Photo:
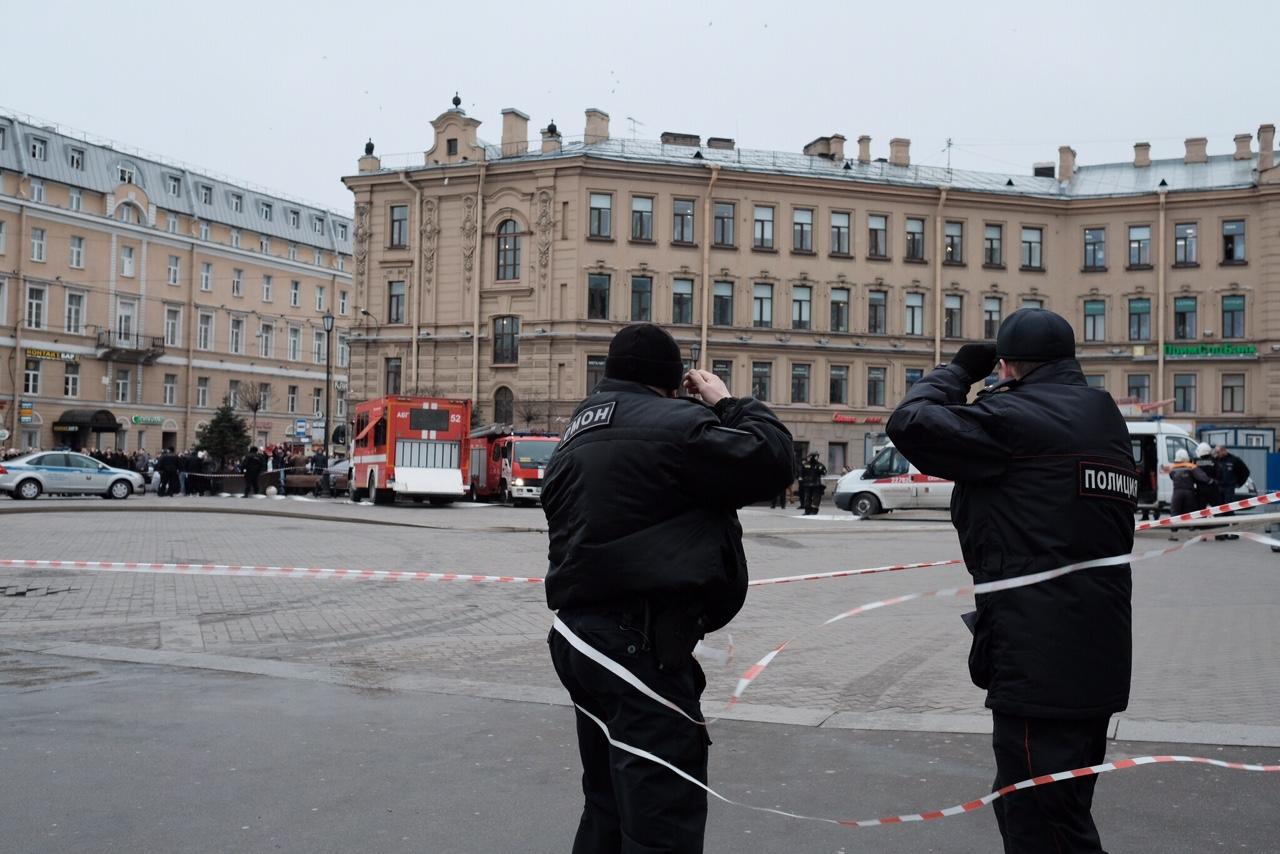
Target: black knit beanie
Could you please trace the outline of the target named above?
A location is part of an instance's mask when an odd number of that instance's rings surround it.
[[[610,344],[605,369],[605,377],[636,382],[666,390],[679,388],[684,372],[684,367],[679,347],[671,335],[659,326],[648,323],[628,325],[616,334]]]

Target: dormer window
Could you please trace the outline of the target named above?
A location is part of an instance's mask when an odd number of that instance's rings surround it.
[[[177,197],[180,195],[181,189],[181,179],[177,176],[167,176],[167,188],[169,196]]]
[[[213,196],[213,188],[209,185],[200,185],[199,191],[200,195],[200,201],[204,204],[212,204]]]
[[[231,196],[231,207],[234,212],[243,212],[243,196],[240,194],[233,194]]]
[[[450,138],[446,140],[447,154],[450,156],[456,156],[458,153],[458,140],[455,138]]]
[[[68,158],[68,164],[70,168],[79,171],[83,171],[84,167],[84,157],[85,151],[81,148],[73,147],[69,149]]]
[[[273,210],[272,205],[264,202],[260,204],[260,214],[265,221],[272,221],[273,217]]]
[[[338,224],[337,228],[337,232],[339,240],[345,241],[347,238],[347,228],[345,224]]]
[[[30,154],[33,159],[43,161],[47,159],[47,140],[37,137],[31,137],[30,144]]]
[[[320,217],[315,217],[313,220],[313,231],[317,234],[324,234],[324,219]]]
[[[136,184],[136,173],[133,166],[121,163],[118,167],[118,179],[120,183],[129,184]]]
[[[291,209],[288,213],[289,225],[294,228],[298,228],[300,225],[300,215],[299,211]]]

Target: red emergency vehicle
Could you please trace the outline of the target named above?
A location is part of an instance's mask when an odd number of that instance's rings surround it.
[[[358,500],[369,496],[375,503],[392,503],[398,495],[442,505],[467,496],[469,484],[467,446],[472,406],[471,400],[404,396],[390,396],[360,403],[355,408],[355,432],[350,480],[351,495]]]
[[[473,500],[496,497],[500,503],[537,503],[540,499],[545,468],[560,440],[557,434],[514,432],[501,424],[470,433],[470,495]]]

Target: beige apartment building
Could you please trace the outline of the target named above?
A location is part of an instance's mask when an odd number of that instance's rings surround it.
[[[1135,144],[1133,162],[1086,166],[1064,145],[1056,163],[1030,165],[1024,174],[993,174],[915,165],[906,139],[891,139],[884,159],[865,135],[846,151],[844,135],[821,136],[794,153],[741,150],[732,139],[665,133],[659,143],[615,138],[605,112],[587,109],[583,136],[570,141],[551,122],[530,145],[527,115],[504,109],[501,144],[488,144],[456,103],[433,121],[434,141],[421,157],[383,163],[370,144],[347,183],[355,200],[355,302],[351,387],[357,400],[397,391],[471,396],[482,419],[556,431],[601,376],[609,339],[627,322],[650,319],[669,328],[694,361],[724,377],[734,395],[754,394],[774,405],[804,448],[821,453],[831,469],[859,464],[909,384],[968,340],[991,338],[1003,317],[1022,306],[1046,306],[1074,322],[1087,379],[1138,411],[1157,413],[1189,425],[1276,426],[1280,419],[1276,371],[1280,361],[1280,179],[1271,124],[1235,138],[1233,152],[1209,154],[1206,138],[1191,138],[1175,156],[1153,160],[1148,144]]]
[[[351,218],[108,144],[99,144],[18,117],[0,116],[0,425],[10,434],[0,446],[145,449],[155,455],[163,448],[192,446],[196,432],[228,395],[253,426],[255,442],[311,441],[323,435],[327,347],[334,340],[330,393],[334,426],[345,422],[349,327],[355,311],[350,266]],[[334,315],[333,332],[323,330],[326,312]],[[250,410],[255,396],[263,398],[256,417]]]

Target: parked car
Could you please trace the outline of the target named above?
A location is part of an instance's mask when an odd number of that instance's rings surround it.
[[[144,476],[136,472],[111,467],[84,454],[58,451],[32,453],[0,464],[0,492],[8,493],[13,499],[35,499],[42,494],[97,494],[104,498],[125,499],[135,491],[142,492],[145,488]]]

